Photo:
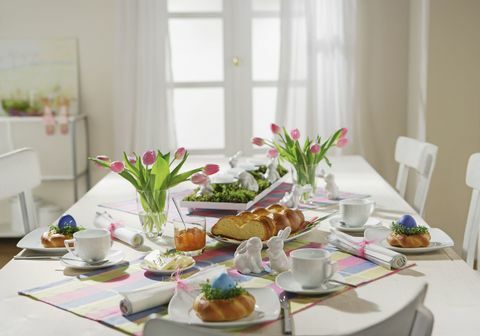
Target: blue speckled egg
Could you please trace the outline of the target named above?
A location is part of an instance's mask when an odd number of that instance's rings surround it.
[[[70,215],[64,215],[59,219],[58,224],[59,229],[62,230],[66,227],[76,227],[77,225],[75,219]]]
[[[222,290],[226,290],[234,287],[235,285],[234,281],[225,273],[221,274],[215,278],[213,280],[211,284],[212,288],[217,288]]]
[[[398,221],[397,219],[397,224],[398,224],[406,228],[413,228],[417,226],[416,220],[410,215],[403,215]]]

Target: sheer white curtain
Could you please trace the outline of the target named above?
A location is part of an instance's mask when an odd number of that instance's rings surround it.
[[[172,105],[172,90],[168,85],[171,79],[170,56],[166,0],[120,0],[116,2],[117,18],[114,69],[114,112],[115,156],[124,151],[134,151],[141,152],[146,149],[157,149],[167,150],[175,148],[175,136],[174,117]]]
[[[281,15],[281,47],[279,81],[279,88],[277,101],[276,122],[289,128],[296,127],[310,135],[318,134],[326,135],[341,127],[350,128],[349,138],[356,137],[354,106],[357,100],[356,85],[356,47],[356,2],[352,0],[282,0]],[[355,106],[357,113],[360,106]],[[361,142],[355,141],[357,145]]]

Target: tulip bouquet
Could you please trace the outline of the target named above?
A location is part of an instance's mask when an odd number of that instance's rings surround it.
[[[330,166],[332,165],[327,157],[328,150],[334,146],[342,148],[348,144],[348,139],[346,138],[347,130],[346,128],[339,129],[322,142],[322,138],[318,135],[313,139],[309,139],[308,135],[302,145],[299,140],[301,135],[299,129],[294,129],[289,132],[285,129],[273,123],[271,123],[271,130],[274,136],[273,140],[270,140],[257,137],[252,138],[252,144],[259,146],[268,145],[267,157],[271,158],[279,157],[292,165],[293,169],[292,171],[295,185],[304,188],[310,186],[311,192],[306,192],[303,194],[302,201],[307,201],[316,190],[316,170],[319,163],[323,160]]]
[[[112,161],[106,156],[101,155],[94,158],[90,157],[89,159],[98,165],[108,169],[120,175],[134,186],[137,191],[139,200],[142,210],[139,215],[145,232],[149,238],[153,238],[161,234],[161,229],[166,222],[167,218],[168,204],[168,190],[171,188],[196,176],[203,175],[210,175],[216,173],[219,169],[218,165],[209,164],[204,167],[194,169],[184,172],[179,172],[189,155],[185,148],[181,147],[172,156],[170,152],[164,153],[152,150],[147,151],[141,156],[134,153],[129,156],[125,153],[122,161]]]

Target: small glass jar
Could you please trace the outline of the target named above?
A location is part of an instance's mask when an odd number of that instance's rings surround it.
[[[174,237],[175,249],[180,253],[191,256],[195,256],[202,253],[206,244],[206,221],[204,217],[187,217],[184,222],[180,219],[173,220],[174,228]]]

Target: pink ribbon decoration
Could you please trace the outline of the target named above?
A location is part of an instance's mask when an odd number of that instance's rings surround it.
[[[177,285],[177,289],[182,290],[186,292],[190,292],[194,290],[194,288],[190,285],[186,284],[180,277],[180,268],[177,268],[176,272],[174,274],[175,276],[175,280]]]
[[[359,247],[359,256],[363,258],[365,258],[365,248],[366,246],[375,242],[374,240],[368,240],[364,239],[364,240],[358,243],[353,243]]]
[[[109,231],[112,239],[114,238],[114,234],[115,230],[121,227],[124,227],[124,224],[119,222],[111,222],[108,228]]]

